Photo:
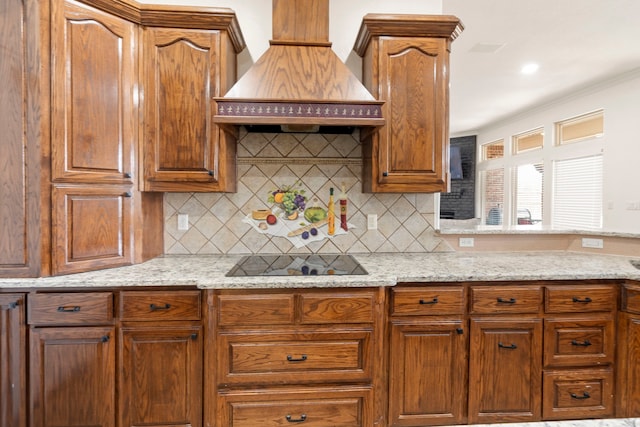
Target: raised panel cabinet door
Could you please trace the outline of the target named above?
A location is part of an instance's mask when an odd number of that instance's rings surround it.
[[[470,327],[469,386],[469,423],[520,422],[536,421],[541,419],[542,335],[542,319],[484,319],[471,319]]]
[[[145,426],[200,427],[202,423],[203,353],[203,335],[201,326],[165,326],[158,322],[154,328],[146,328],[129,326],[122,328],[120,334],[120,356],[119,401],[120,425],[124,427]]]
[[[31,427],[87,427],[115,427],[115,346],[114,326],[103,327],[67,327],[31,328],[30,333],[29,406]]]
[[[221,53],[222,31],[212,30],[193,30],[162,28],[145,28],[143,34],[143,76],[145,97],[144,136],[144,167],[145,189],[152,191],[235,191],[235,142],[213,122],[213,97],[221,95],[221,62],[226,56]]]
[[[0,294],[0,425],[8,427],[26,427],[27,423],[26,400],[26,359],[27,351],[26,344],[25,301],[24,295],[18,294]]]
[[[131,183],[134,172],[134,153],[137,137],[136,101],[137,81],[137,63],[136,28],[135,24],[73,1],[54,1],[52,5],[52,38],[51,42],[52,74],[52,181]]]
[[[640,316],[636,314],[620,313],[618,319],[619,330],[618,331],[618,364],[616,365],[617,371],[617,403],[616,416],[621,417],[640,417],[640,363],[637,362],[640,360]]]
[[[372,185],[374,191],[408,192],[415,191],[446,191],[448,179],[448,67],[449,58],[448,39],[439,39],[382,37],[380,41],[379,67],[380,85],[380,100],[384,100],[383,113],[387,123],[373,136],[372,169]]]
[[[413,426],[458,424],[466,421],[465,415],[467,395],[467,332],[462,320],[441,320],[437,321],[392,321],[391,328],[389,394],[389,426]]]
[[[124,186],[86,187],[62,187],[54,186],[52,193],[52,201],[53,205],[52,220],[55,225],[52,235],[52,259],[54,275],[132,264],[133,255],[132,244],[133,228],[132,222],[133,200],[130,187]]]

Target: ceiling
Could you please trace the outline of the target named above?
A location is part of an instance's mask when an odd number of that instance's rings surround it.
[[[452,46],[451,67],[451,107],[450,134],[456,136],[475,133],[482,128],[567,95],[640,68],[640,0],[536,0],[530,1],[508,0],[443,0],[443,13],[459,16],[466,28]],[[520,71],[523,65],[532,62],[539,63],[539,71],[532,75],[523,75]]]

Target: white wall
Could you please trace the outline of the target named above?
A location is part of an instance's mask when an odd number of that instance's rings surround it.
[[[604,153],[604,208],[603,231],[640,234],[640,210],[628,210],[626,205],[630,202],[640,203],[640,68],[632,72],[564,97],[556,101],[479,130],[478,145],[500,139],[510,141],[512,135],[535,128],[544,126],[545,132],[552,131],[555,122],[602,108],[605,116]]]
[[[359,58],[352,50],[363,16],[369,13],[399,13],[442,14],[442,0],[330,0],[330,40],[336,53],[349,67],[356,76],[361,77],[361,63]],[[192,6],[225,7],[233,9],[237,15],[243,35],[247,44],[247,49],[239,56],[238,65],[239,77],[260,57],[268,47],[268,43],[272,36],[271,26],[272,2],[267,0],[138,0],[142,3],[187,5]]]

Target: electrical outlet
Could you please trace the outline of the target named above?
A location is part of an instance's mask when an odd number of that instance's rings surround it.
[[[474,247],[474,238],[470,237],[460,237],[459,240],[459,247]]]
[[[187,231],[189,228],[189,223],[188,214],[178,214],[178,230],[183,231]]]
[[[603,239],[593,238],[582,238],[582,247],[587,248],[593,248],[602,249],[603,247]]]
[[[370,230],[375,230],[378,228],[377,221],[377,214],[368,214],[367,217],[367,229]]]

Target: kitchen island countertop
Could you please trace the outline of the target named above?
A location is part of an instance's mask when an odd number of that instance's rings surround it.
[[[367,271],[368,275],[225,277],[226,273],[241,259],[242,255],[182,255],[170,255],[157,258],[136,265],[55,277],[14,279],[0,279],[1,289],[116,287],[143,286],[193,286],[204,289],[256,289],[310,287],[346,287],[393,286],[398,283],[417,282],[505,281],[619,279],[640,280],[640,269],[632,265],[631,261],[640,260],[640,256],[631,257],[559,251],[555,252],[468,252],[388,254],[352,254]]]

